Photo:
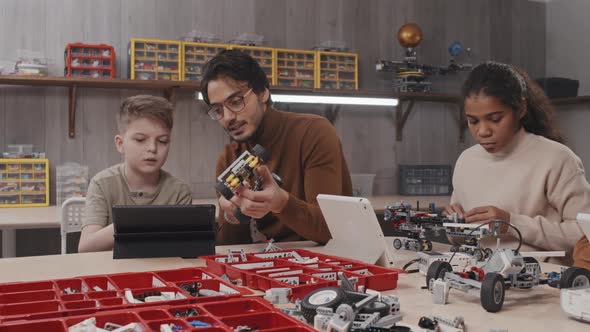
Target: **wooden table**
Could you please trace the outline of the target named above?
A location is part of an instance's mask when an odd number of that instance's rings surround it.
[[[16,229],[25,229],[60,228],[60,208],[56,206],[51,206],[47,207],[15,208],[0,208],[0,229],[2,233],[2,257],[16,257]],[[392,195],[388,196],[377,196],[369,198],[377,214],[382,214],[387,205],[393,205],[403,201],[406,204],[416,205],[416,201],[419,200],[421,208],[427,208],[429,203],[434,202],[437,207],[442,207],[450,202],[450,197],[446,196],[407,196]],[[209,199],[194,199],[192,204],[215,204],[218,208],[217,199],[213,198]]]
[[[416,326],[419,318],[424,315],[439,315],[451,319],[461,314],[465,319],[467,331],[488,331],[493,328],[515,331],[588,331],[589,325],[569,318],[561,309],[559,303],[559,291],[545,286],[541,286],[526,290],[509,289],[506,293],[506,298],[502,310],[497,313],[487,313],[480,305],[479,299],[454,290],[451,291],[448,305],[433,305],[431,294],[426,290],[420,289],[425,283],[425,277],[420,274],[402,274],[399,278],[397,289],[386,292],[399,296],[403,318],[401,325]],[[204,261],[197,259],[188,259],[172,258],[112,260],[112,252],[92,253],[16,258],[0,259],[0,282],[43,280],[88,275],[160,270],[204,265]],[[320,252],[322,248],[310,241],[294,243],[280,243],[281,248],[302,248]],[[416,257],[414,252],[396,251],[395,262],[400,265]],[[260,251],[264,245],[245,245],[240,247],[250,251]],[[558,266],[541,263],[544,271],[558,271]],[[228,248],[236,247],[221,246],[216,248],[218,253],[226,253]],[[392,239],[387,239],[390,244]]]

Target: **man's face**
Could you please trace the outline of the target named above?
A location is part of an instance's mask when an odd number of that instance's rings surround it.
[[[171,130],[158,120],[147,118],[139,118],[131,120],[125,132],[115,137],[116,146],[119,152],[124,155],[124,159],[127,166],[137,173],[146,175],[158,173],[166,160],[169,150]]]
[[[466,98],[464,106],[468,122],[468,126],[473,136],[477,141],[487,152],[492,153],[498,152],[508,145],[520,126],[520,119],[524,116],[526,109],[522,110],[519,115],[515,115],[513,110],[495,97],[481,93]]]
[[[268,89],[258,95],[251,91],[246,82],[238,82],[230,78],[224,77],[220,77],[209,82],[207,89],[210,105],[219,105],[223,116],[218,122],[233,139],[239,142],[245,141],[252,137],[258,128],[262,120],[267,107],[266,102],[269,96]],[[243,98],[243,104],[235,109],[243,109],[237,113],[228,108],[228,104],[234,105],[240,102],[240,98]]]

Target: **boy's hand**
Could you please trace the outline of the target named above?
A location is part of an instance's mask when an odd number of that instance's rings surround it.
[[[449,216],[455,213],[457,213],[457,217],[460,218],[465,218],[465,212],[463,208],[460,204],[456,203],[455,204],[451,204],[446,206],[444,210],[444,214],[449,215]]]
[[[267,166],[263,165],[255,169],[255,173],[262,178],[262,187],[260,191],[253,191],[243,187],[238,188],[235,195],[231,200],[232,203],[239,206],[243,214],[258,219],[263,217],[269,213],[280,213],[286,205],[289,199],[289,194],[284,190],[278,186]]]
[[[478,222],[482,223],[499,220],[509,223],[510,221],[510,213],[497,207],[493,206],[482,206],[470,210],[465,214],[466,222],[469,223],[473,223]],[[508,229],[508,225],[502,223],[500,229],[501,233],[505,233]]]
[[[237,206],[232,203],[232,202],[227,200],[224,196],[220,196],[218,200],[219,200],[220,213],[224,214],[223,215],[224,220],[229,223],[235,224],[239,224],[240,222],[235,218],[233,214]]]

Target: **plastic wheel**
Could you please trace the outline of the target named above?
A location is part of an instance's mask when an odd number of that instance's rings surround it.
[[[375,301],[370,304],[364,307],[360,310],[360,313],[371,314],[375,313],[376,312],[380,314],[380,317],[384,317],[390,314],[391,308],[389,305],[383,302],[379,301]]]
[[[448,272],[452,274],[452,267],[450,263],[443,261],[434,261],[429,267],[427,271],[426,278],[426,285],[428,288],[430,284],[430,280],[435,279],[444,278],[444,274]]]
[[[393,244],[394,248],[398,250],[401,249],[402,245],[402,244],[401,240],[398,239],[394,239]]]
[[[217,181],[215,185],[215,189],[225,198],[228,200],[232,200],[231,199],[234,195],[232,191],[222,182],[221,181]]]
[[[425,247],[424,251],[432,251],[433,245],[431,241],[427,240],[425,242],[426,247]]]
[[[476,249],[473,251],[473,255],[476,260],[480,262],[484,260],[484,255],[485,257],[484,251],[480,249]]]
[[[498,312],[502,307],[504,301],[505,291],[506,285],[505,287],[504,278],[501,274],[495,273],[489,273],[484,276],[481,288],[480,294],[480,298],[481,304],[484,309],[489,312]]]
[[[269,153],[260,145],[258,144],[254,146],[252,150],[252,154],[260,158],[262,161],[267,162],[270,158],[270,153]]]
[[[424,246],[422,242],[418,241],[416,241],[415,244],[414,248],[416,252],[422,252],[424,250]]]
[[[493,253],[493,250],[490,248],[484,248],[486,249],[482,249],[484,250],[485,258],[486,258],[490,257]]]
[[[303,299],[301,303],[301,309],[303,317],[312,324],[316,315],[316,309],[321,306],[330,308],[334,309],[338,307],[343,301],[345,299],[345,295],[344,291],[339,288],[332,287],[323,288],[317,289],[307,294]]]
[[[574,266],[567,269],[562,273],[560,281],[560,288],[573,288],[590,287],[590,271],[584,268]]]

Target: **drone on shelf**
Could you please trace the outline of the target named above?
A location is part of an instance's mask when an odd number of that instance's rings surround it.
[[[438,66],[422,64],[418,64],[416,48],[422,41],[422,30],[416,23],[408,23],[401,26],[397,34],[398,40],[401,46],[406,48],[405,56],[402,61],[382,60],[377,60],[376,66],[376,70],[380,72],[396,72],[396,91],[401,92],[427,92],[431,91],[431,83],[427,78],[431,75],[444,75],[460,71],[469,70],[472,68],[471,59],[471,48],[464,48],[460,42],[456,41],[450,44],[448,50],[451,57],[448,66]],[[463,53],[465,52],[468,60],[466,64],[458,64],[455,59]]]

